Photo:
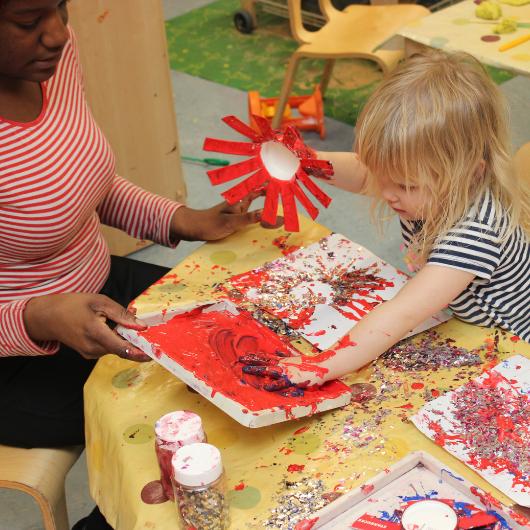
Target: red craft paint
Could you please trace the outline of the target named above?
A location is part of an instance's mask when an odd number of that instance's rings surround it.
[[[302,471],[305,469],[305,465],[297,464],[290,464],[287,469],[289,473],[290,472],[297,472]]]
[[[296,430],[293,434],[296,436],[305,432],[309,429],[309,426],[305,426]]]
[[[368,495],[372,493],[374,491],[375,487],[373,484],[364,484],[361,486],[361,490],[364,495]]]
[[[287,240],[289,236],[279,236],[272,241],[272,244],[280,249],[283,255],[287,255],[292,253],[299,249],[301,246],[293,245],[288,245]]]
[[[312,407],[315,411],[317,403],[325,399],[333,399],[343,394],[347,387],[339,381],[331,381],[301,396],[284,396],[280,393],[266,391],[262,389],[264,378],[242,372],[243,365],[239,361],[240,357],[252,353],[274,357],[279,351],[288,356],[300,354],[268,328],[256,321],[246,311],[235,315],[227,311],[217,311],[203,312],[203,308],[198,308],[189,312],[177,315],[168,321],[139,332],[140,335],[177,363],[213,388],[217,392],[241,404],[243,408],[253,412],[277,407],[285,410],[288,417],[292,408],[298,406]],[[308,365],[314,358],[303,356]]]

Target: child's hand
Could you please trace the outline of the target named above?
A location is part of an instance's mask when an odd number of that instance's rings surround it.
[[[199,210],[182,206],[176,211],[171,221],[170,231],[173,240],[203,241],[215,241],[228,236],[246,226],[260,221],[261,211],[248,211],[250,205],[258,196],[262,195],[263,191],[256,191],[241,201],[233,205],[223,202],[209,209]]]
[[[304,389],[321,385],[324,381],[320,375],[322,369],[302,356],[281,358],[254,354],[250,354],[242,357],[238,360],[244,364],[243,371],[245,373],[264,377],[263,389],[270,391],[274,391],[283,390],[294,386],[300,389]]]

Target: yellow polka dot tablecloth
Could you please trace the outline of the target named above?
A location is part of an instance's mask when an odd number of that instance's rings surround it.
[[[383,358],[344,380],[352,388],[353,402],[344,408],[259,429],[245,428],[187,387],[157,363],[136,363],[108,355],[99,360],[85,387],[85,402],[88,468],[91,494],[111,525],[118,530],[167,530],[179,528],[176,506],[164,497],[159,481],[160,475],[154,447],[154,425],[156,420],[170,411],[184,409],[200,414],[209,441],[221,450],[227,478],[231,525],[234,530],[266,528],[287,529],[342,494],[362,484],[412,451],[424,450],[461,475],[506,503],[512,503],[472,471],[421,434],[408,420],[424,403],[480,374],[486,364],[494,363],[516,353],[530,357],[530,345],[508,334],[450,321],[414,339],[435,352],[429,359],[407,353],[407,359],[398,355]],[[223,241],[203,245],[135,301],[140,314],[196,300],[210,300],[216,285],[232,275],[252,269],[294,248],[310,244],[329,234],[329,230],[306,219],[301,219],[301,232],[294,233],[251,227]],[[448,367],[436,364],[446,357],[447,347],[462,361]],[[471,355],[479,362],[466,363]]]
[[[512,70],[523,75],[530,75],[530,40],[503,52],[498,49],[506,43],[524,36],[530,34],[530,3],[518,6],[500,2],[502,14],[499,20],[485,20],[476,18],[475,13],[477,6],[472,0],[464,0],[430,15],[402,28],[399,33],[401,36],[423,45],[448,51],[464,51],[471,54],[484,64]],[[495,34],[494,29],[503,18],[513,18],[517,23],[516,32],[503,34]]]

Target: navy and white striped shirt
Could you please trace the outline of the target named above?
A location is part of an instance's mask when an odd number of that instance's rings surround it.
[[[455,316],[466,322],[483,326],[497,326],[512,332],[530,343],[530,242],[520,226],[506,241],[500,243],[500,235],[506,223],[506,214],[498,209],[488,190],[462,221],[458,223],[443,237],[437,241],[427,260],[428,263],[445,266],[474,273],[475,277],[469,285],[449,306]],[[407,246],[420,227],[418,223],[401,219],[402,233]]]

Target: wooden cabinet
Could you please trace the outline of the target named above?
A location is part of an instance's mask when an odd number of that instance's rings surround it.
[[[185,202],[186,190],[181,169],[178,138],[169,70],[161,0],[74,0],[69,3],[70,21],[78,40],[84,72],[87,96],[96,120],[106,135],[116,154],[118,174],[148,190],[181,202]],[[113,253],[122,255],[138,249],[145,244],[134,239],[117,230],[104,227],[106,237]]]

